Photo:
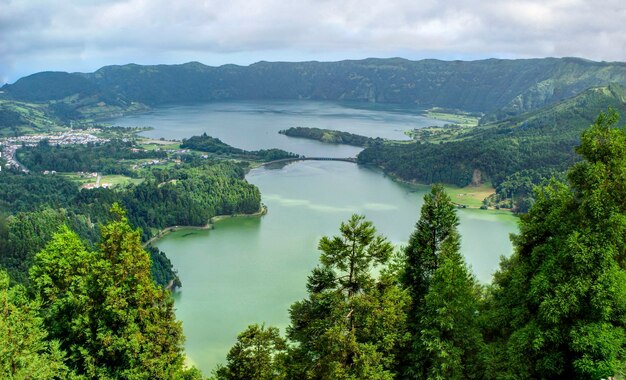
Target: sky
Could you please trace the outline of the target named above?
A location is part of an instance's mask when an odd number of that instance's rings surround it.
[[[245,65],[260,61],[332,61],[373,57],[402,57],[410,59],[434,58],[448,60],[460,59],[557,57],[574,56],[599,61],[626,61],[626,1],[620,0],[270,0],[0,0],[0,83],[11,83],[23,76],[42,71],[92,72],[105,65],[134,63],[141,64],[171,64],[197,61],[213,66],[231,63]]]

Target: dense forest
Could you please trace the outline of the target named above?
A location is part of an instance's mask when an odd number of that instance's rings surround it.
[[[300,127],[293,127],[278,132],[290,137],[298,137],[316,140],[326,143],[339,144],[343,144],[364,147],[368,146],[376,142],[382,143],[382,139],[376,137],[376,139],[352,133],[334,130],[316,128]]]
[[[7,273],[0,269],[0,299],[2,303],[0,323],[0,378],[9,379],[201,379],[198,370],[184,368],[183,339],[181,324],[175,320],[172,300],[168,291],[156,286],[150,275],[151,259],[142,247],[139,231],[132,229],[118,205],[111,207],[112,221],[101,227],[99,242],[96,247],[86,246],[77,234],[65,226],[57,230],[43,249],[34,256],[29,275],[29,288],[19,285],[11,286]]]
[[[24,283],[28,280],[28,271],[35,253],[43,247],[60,225],[67,224],[89,245],[96,244],[99,234],[99,226],[110,221],[109,208],[117,202],[127,210],[129,220],[133,226],[141,228],[144,242],[166,227],[180,225],[201,226],[207,224],[210,218],[217,215],[258,212],[261,207],[259,190],[245,181],[243,168],[236,164],[223,161],[202,160],[167,169],[152,169],[144,173],[144,181],[139,184],[118,188],[79,189],[76,184],[59,175],[25,174],[20,172],[0,171],[0,208],[4,214],[0,218],[0,266],[8,271],[13,281]],[[180,281],[172,270],[171,264],[162,252],[149,247],[153,265],[153,273],[160,285],[179,285]],[[42,146],[42,151],[47,152],[50,147]],[[35,148],[32,154],[37,155],[39,148]],[[55,148],[61,151],[75,148]],[[101,165],[96,159],[95,165]]]
[[[113,140],[104,144],[94,144],[63,146],[51,146],[47,140],[43,140],[35,147],[25,147],[18,150],[17,155],[20,162],[33,171],[41,172],[45,170],[63,172],[98,172],[104,174],[121,174],[135,176],[129,166],[123,160],[152,159],[161,159],[167,157],[166,152],[158,150],[143,150],[133,149],[134,143],[130,141]]]
[[[460,253],[457,210],[441,185],[435,185],[425,198],[415,229],[404,248],[397,251],[364,216],[355,215],[340,225],[338,235],[319,239],[320,263],[308,276],[306,297],[289,307],[290,321],[284,337],[276,327],[253,324],[239,335],[224,364],[211,375],[216,379],[595,379],[626,376],[626,266],[626,204],[622,193],[626,185],[626,131],[618,126],[617,112],[601,113],[591,127],[584,131],[576,151],[581,158],[567,170],[566,183],[556,179],[535,189],[535,202],[520,220],[520,233],[513,237],[515,253],[503,259],[491,285],[479,285]],[[134,229],[121,203],[106,204],[107,221],[99,223],[95,244],[87,243],[67,212],[40,208],[38,218],[25,211],[3,220],[2,231],[10,230],[9,222],[39,238],[31,224],[40,219],[67,221],[43,232],[51,237],[31,242],[38,245],[31,259],[26,281],[16,284],[5,271],[0,271],[0,301],[2,305],[0,324],[0,378],[201,379],[201,375],[195,368],[184,368],[181,325],[175,319],[170,295],[152,281],[149,255],[142,247],[140,229]],[[222,172],[231,170],[237,178],[238,167],[225,162],[217,165],[154,172],[151,183],[183,182],[189,170]],[[26,176],[2,172],[10,179]],[[43,196],[40,205],[49,205]]]
[[[590,89],[577,96],[550,107],[499,122],[476,127],[463,134],[457,135],[447,141],[436,143],[417,141],[411,144],[388,142],[371,146],[358,155],[359,163],[375,165],[404,180],[425,183],[435,183],[440,182],[465,186],[476,180],[476,174],[480,174],[479,181],[491,181],[496,188],[506,181],[512,182],[511,176],[524,171],[534,172],[533,176],[540,172],[563,172],[580,158],[574,153],[574,147],[579,143],[581,132],[591,124],[598,113],[608,107],[612,107],[622,113],[626,112],[626,89],[618,85]]]

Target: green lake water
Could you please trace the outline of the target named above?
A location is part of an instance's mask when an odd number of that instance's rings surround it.
[[[284,329],[289,323],[289,305],[305,296],[306,277],[318,261],[317,241],[323,236],[337,234],[339,225],[354,213],[363,214],[396,245],[400,246],[406,242],[418,219],[423,195],[429,188],[419,189],[395,182],[378,171],[343,162],[304,161],[277,168],[260,168],[252,170],[246,178],[261,189],[263,201],[269,210],[266,216],[233,218],[218,222],[213,230],[174,232],[156,243],[171,259],[184,285],[175,294],[176,315],[182,322],[187,340],[185,346],[189,361],[208,375],[216,364],[224,362],[228,350],[236,340],[236,335],[252,323],[264,323]],[[304,102],[234,102],[205,105],[161,108],[152,113],[115,120],[115,125],[155,127],[147,133],[152,137],[181,138],[205,132],[235,146],[250,149],[277,147],[312,156],[350,157],[358,154],[358,148],[325,144],[278,135],[278,130],[296,125],[344,130],[365,135],[401,138],[405,130],[440,123],[409,112],[384,109],[363,109],[328,103]],[[512,248],[508,235],[517,231],[517,219],[509,214],[463,209],[458,212],[461,221],[462,251],[480,282],[489,282],[501,255],[509,256]]]

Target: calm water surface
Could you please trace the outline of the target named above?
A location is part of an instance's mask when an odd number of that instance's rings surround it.
[[[236,340],[236,335],[252,323],[267,323],[284,329],[289,321],[288,308],[293,302],[304,297],[306,278],[318,260],[317,242],[323,235],[337,235],[339,224],[355,213],[361,213],[374,222],[378,230],[398,246],[406,242],[418,218],[423,196],[428,189],[415,189],[393,181],[380,172],[348,163],[307,161],[295,163],[279,168],[259,168],[250,172],[246,179],[259,187],[269,211],[264,217],[233,218],[221,221],[211,231],[180,231],[167,236],[157,244],[171,259],[183,283],[183,288],[175,294],[177,317],[183,322],[188,360],[208,375],[215,365],[224,362],[227,351]],[[147,132],[148,136],[180,139],[205,132],[234,146],[250,150],[275,147],[310,156],[350,157],[358,154],[359,148],[326,144],[279,135],[276,131],[294,126],[302,126],[335,129],[371,136],[403,139],[405,130],[441,123],[412,112],[398,112],[388,109],[353,108],[332,103],[314,102],[235,102],[161,108],[149,113],[116,120],[114,124],[128,126],[153,126],[154,130]],[[509,255],[512,250],[508,235],[516,231],[516,219],[510,215],[472,210],[459,210],[462,251],[480,281],[488,283],[501,255]]]
[[[345,145],[335,145],[299,138],[292,138],[278,134],[278,131],[298,126],[340,130],[368,136],[400,140],[408,139],[404,132],[412,129],[433,125],[440,125],[446,122],[431,119],[421,116],[419,109],[399,111],[390,107],[379,106],[375,109],[352,107],[348,104],[341,104],[329,102],[295,101],[272,101],[258,102],[238,101],[179,106],[162,107],[145,114],[132,115],[111,121],[115,125],[150,127],[155,128],[142,134],[148,137],[174,139],[180,139],[205,133],[233,146],[248,150],[279,148],[307,156],[344,157],[354,157],[362,149]]]

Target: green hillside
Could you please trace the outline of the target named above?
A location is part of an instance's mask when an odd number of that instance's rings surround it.
[[[464,186],[476,181],[491,180],[495,187],[508,176],[522,170],[553,170],[562,171],[578,159],[572,148],[579,144],[580,135],[593,121],[599,112],[611,107],[623,114],[626,109],[626,90],[623,86],[612,84],[608,86],[589,89],[576,96],[540,110],[530,112],[499,122],[479,126],[440,142],[389,143],[368,148],[359,155],[359,163],[377,165],[387,172],[405,180],[426,183],[442,182]]]
[[[228,65],[213,67],[194,62],[180,65],[143,66],[134,64],[104,67],[91,74],[41,73],[20,79],[16,83],[2,87],[7,96],[17,100],[42,102],[55,100],[63,102],[69,111],[76,110],[78,114],[67,114],[67,118],[83,117],[88,118],[105,116],[117,112],[124,112],[138,103],[152,106],[160,104],[239,99],[302,99],[404,104],[422,108],[437,107],[485,113],[485,121],[498,120],[551,104],[572,96],[592,86],[602,86],[612,82],[626,85],[626,63],[594,62],[575,58],[511,60],[450,61],[430,60],[412,61],[398,58],[332,62],[261,62],[248,66]]]

